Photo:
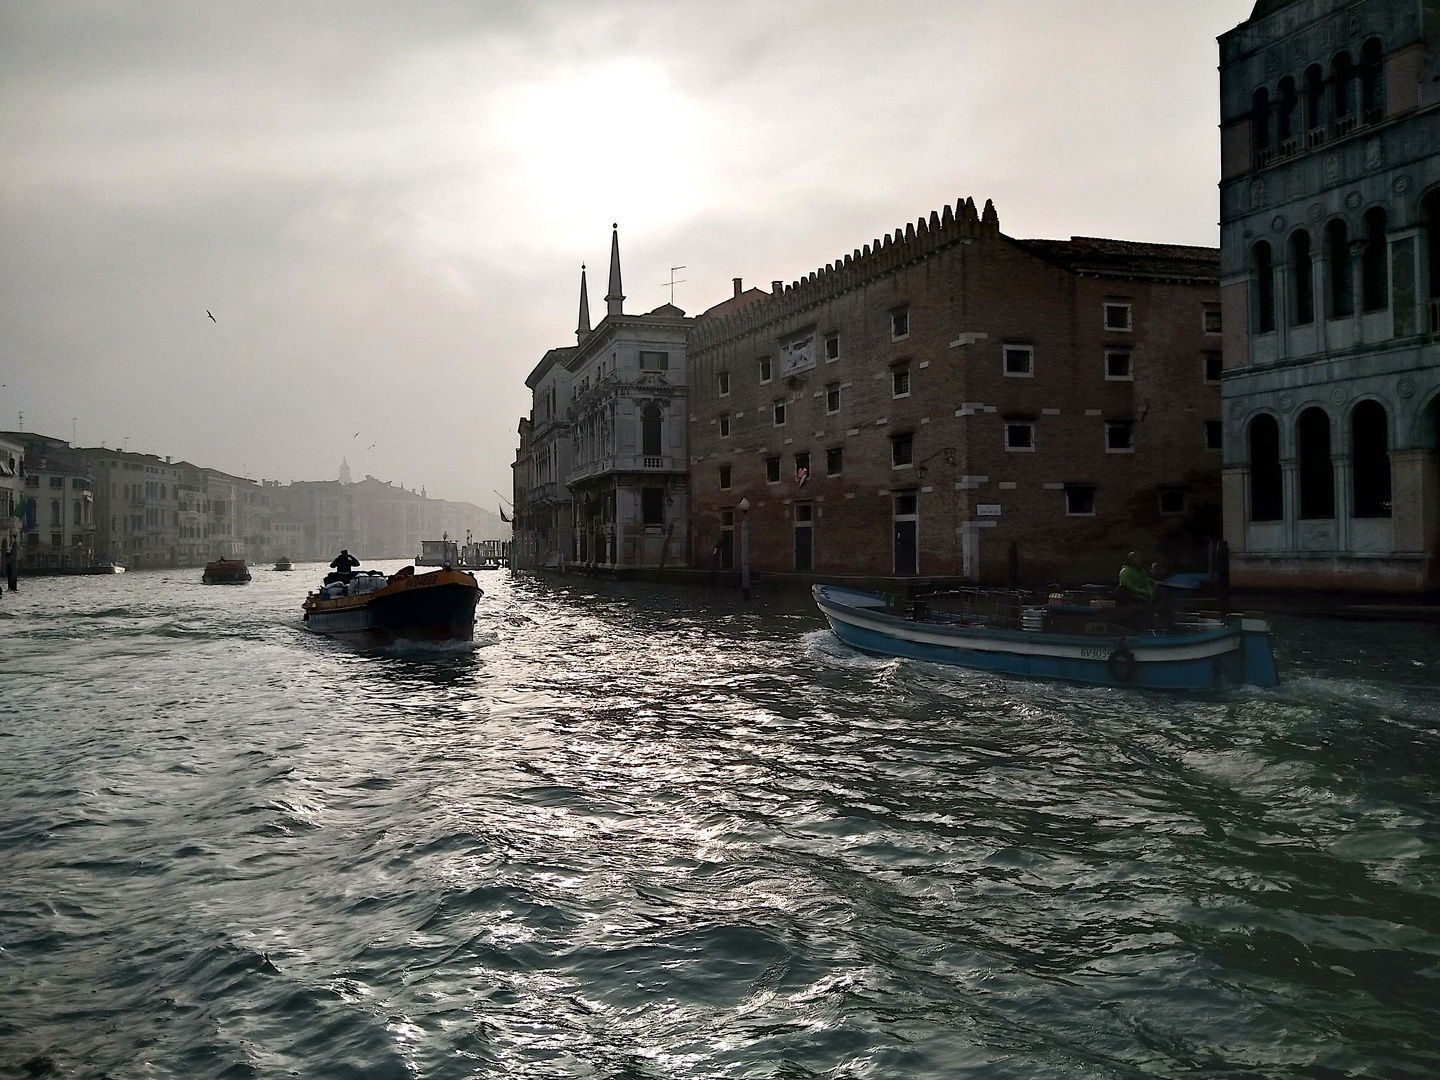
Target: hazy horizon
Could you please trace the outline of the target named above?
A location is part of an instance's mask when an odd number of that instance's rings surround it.
[[[680,266],[674,301],[692,315],[730,296],[732,277],[768,289],[771,279],[790,281],[957,198],[994,199],[1006,234],[1029,237],[1104,236],[1169,243],[1217,244],[1218,102],[1215,37],[1248,16],[1251,0],[1184,6],[1111,0],[1081,5],[1033,0],[896,4],[644,3],[342,4],[0,3],[0,236],[7,254],[0,283],[0,425],[71,439],[153,453],[267,480],[334,479],[339,464],[443,498],[495,507],[494,489],[508,493],[518,420],[530,407],[524,379],[547,348],[573,343],[581,262],[591,265],[592,299],[603,294],[611,221],[619,221],[627,313],[665,303],[671,266]]]

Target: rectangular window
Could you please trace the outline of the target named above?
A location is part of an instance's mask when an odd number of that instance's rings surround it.
[[[765,458],[766,483],[777,483],[780,481],[781,467],[781,460],[779,456]]]
[[[891,324],[892,340],[898,340],[908,337],[910,328],[909,324],[908,307],[902,307],[891,311]]]
[[[646,525],[659,525],[664,523],[665,497],[665,488],[643,488],[641,493],[642,513],[642,522]]]
[[[826,410],[827,414],[834,414],[840,412],[841,402],[841,388],[839,383],[833,383],[826,386]]]
[[[811,459],[809,452],[799,452],[794,455],[795,475],[797,484],[802,485],[809,479]]]
[[[839,359],[839,336],[838,332],[833,332],[825,335],[825,357],[827,362]]]
[[[731,414],[721,414],[718,419],[719,437],[724,438],[730,437],[731,431]]]
[[[1222,314],[1220,308],[1206,308],[1203,312],[1203,331],[1208,334],[1220,334],[1222,330]]]
[[[1035,451],[1035,425],[1033,421],[1017,420],[1007,420],[1004,427],[1005,435],[1005,450],[1010,451]]]
[[[1104,303],[1104,326],[1105,330],[1127,332],[1132,329],[1131,317],[1131,305],[1127,303]]]
[[[913,463],[913,435],[909,433],[900,433],[891,436],[892,452],[892,468],[906,467]]]
[[[730,376],[728,371],[724,371],[717,374],[717,380],[718,394],[722,397],[729,396],[730,392]]]
[[[63,488],[64,484],[64,478],[56,475],[49,478],[49,486],[52,488]],[[149,493],[147,484],[147,494]]]
[[[1186,513],[1188,508],[1187,492],[1182,488],[1173,488],[1161,488],[1159,494],[1159,512],[1163,515],[1178,515]]]
[[[842,474],[843,468],[843,447],[833,447],[826,450],[826,467],[828,476],[838,476]]]
[[[1208,351],[1203,354],[1204,364],[1204,380],[1209,383],[1218,383],[1221,379],[1221,375],[1223,364],[1223,354],[1218,351]]]
[[[1006,377],[1033,377],[1033,347],[1026,345],[1007,345],[1003,346],[1003,372]]]
[[[722,490],[730,490],[732,483],[732,467],[729,465],[723,465],[718,468],[719,488]]]
[[[1095,489],[1093,485],[1065,484],[1066,512],[1067,516],[1095,516]]]
[[[772,370],[771,359],[768,355],[758,359],[759,371],[759,380],[762,384],[771,382],[772,377]]]
[[[1204,424],[1205,444],[1207,450],[1222,450],[1222,422],[1218,420],[1205,420]]]
[[[1133,381],[1133,377],[1131,365],[1131,353],[1127,350],[1105,350],[1105,379],[1112,381]]]
[[[892,397],[898,398],[910,396],[910,371],[908,366],[892,368]]]
[[[1133,421],[1129,419],[1105,420],[1105,448],[1107,453],[1133,452]]]
[[[668,354],[663,352],[640,351],[640,364],[641,370],[650,371],[664,371],[668,369]]]
[[[786,425],[786,402],[783,400],[776,400],[773,404],[773,424],[777,427]]]

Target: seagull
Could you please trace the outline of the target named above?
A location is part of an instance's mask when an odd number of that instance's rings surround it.
[[[207,308],[206,315],[210,318],[212,322],[216,322],[215,318],[211,312]]]
[[[358,431],[352,436],[352,440],[354,438],[358,438],[358,436],[361,432]]]
[[[378,444],[372,443],[369,447],[365,448],[368,450],[369,449],[373,449]]]

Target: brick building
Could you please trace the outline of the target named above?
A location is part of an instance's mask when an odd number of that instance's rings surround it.
[[[736,566],[742,500],[747,500],[753,567],[758,571],[842,575],[957,576],[989,582],[1006,579],[1010,544],[1017,544],[1023,577],[1112,579],[1127,548],[1174,561],[1203,558],[1205,540],[1218,535],[1220,446],[1218,253],[1213,249],[1076,238],[1067,241],[1021,240],[1002,235],[994,206],[965,199],[753,303],[700,316],[690,335],[691,566]]]
[[[1414,592],[1440,588],[1440,227],[1440,4],[1427,0],[1259,0],[1247,21],[1220,38],[1222,177],[1220,188],[1222,292],[1225,309],[1225,529],[1237,584]]]

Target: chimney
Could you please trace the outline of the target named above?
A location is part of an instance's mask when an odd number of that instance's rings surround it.
[[[742,278],[736,276],[733,280],[734,296],[739,297],[742,291]]]
[[[783,290],[783,281],[779,280],[772,280],[772,295],[779,295]]]

